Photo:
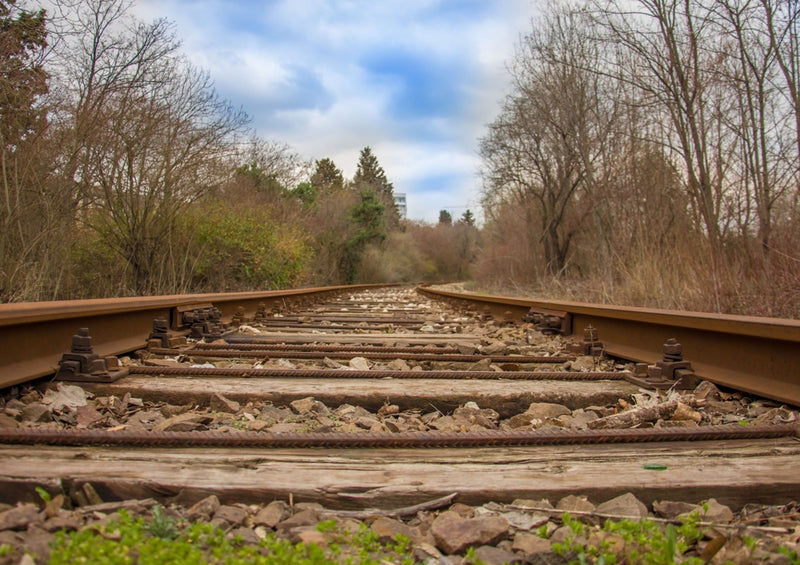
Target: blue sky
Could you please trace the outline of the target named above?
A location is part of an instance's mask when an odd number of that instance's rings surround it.
[[[146,20],[162,16],[174,22],[188,58],[211,74],[220,95],[247,111],[260,138],[286,142],[307,159],[331,158],[349,179],[354,173],[361,148],[370,146],[397,192],[407,193],[408,218],[436,223],[441,209],[447,209],[457,218],[467,206],[479,215],[478,139],[499,110],[499,104],[508,89],[506,66],[521,35],[529,29],[535,0],[138,0],[134,13]]]

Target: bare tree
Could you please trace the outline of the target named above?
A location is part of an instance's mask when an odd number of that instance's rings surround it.
[[[44,11],[30,12],[19,8],[14,1],[0,1],[0,301],[38,300],[56,297],[66,260],[68,235],[72,225],[72,202],[59,188],[53,164],[54,146],[47,115],[51,107],[47,104],[48,78],[42,63],[47,41]]]
[[[780,60],[770,29],[758,4],[751,0],[717,0],[713,5],[717,33],[721,38],[715,69],[734,103],[723,118],[727,127],[736,138],[740,156],[728,180],[729,191],[736,193],[735,186],[741,185],[744,199],[739,216],[743,236],[747,235],[752,201],[757,219],[757,238],[763,253],[768,255],[773,224],[773,211],[777,202],[796,181],[797,162],[787,167],[795,153],[786,154],[786,149],[792,145],[793,130],[784,126],[787,118],[793,123],[792,111],[783,101],[774,85],[780,78],[776,62]]]
[[[614,73],[619,79],[636,87],[657,112],[663,110],[672,129],[660,140],[680,155],[684,165],[687,188],[713,249],[718,250],[721,242],[722,210],[724,199],[724,174],[729,153],[719,119],[724,112],[725,96],[713,81],[710,71],[714,64],[701,42],[711,36],[712,22],[706,9],[698,3],[687,0],[638,0],[632,3],[621,0],[595,0],[593,9],[599,29],[606,30],[605,40],[625,50],[628,56],[616,58]]]
[[[759,0],[763,11],[763,16],[769,35],[770,47],[774,50],[775,60],[784,78],[783,86],[780,90],[789,103],[793,112],[797,156],[795,162],[796,166],[800,167],[800,4],[794,0]]]
[[[542,245],[546,263],[551,274],[561,274],[568,265],[570,244],[574,235],[591,211],[592,193],[605,174],[603,164],[616,115],[615,104],[603,93],[605,78],[589,70],[599,62],[595,44],[589,41],[583,15],[575,10],[554,6],[523,40],[512,67],[513,90],[504,103],[500,114],[489,127],[489,133],[481,141],[481,153],[484,163],[484,181],[483,204],[491,218],[492,210],[507,201],[515,202],[527,226],[538,225],[538,237],[532,237],[531,245]]]
[[[312,166],[311,161],[303,157],[287,143],[262,139],[253,135],[246,143],[240,144],[235,157],[241,171],[250,173],[253,178],[260,181],[253,189],[264,192],[270,189],[269,183],[279,192],[291,190],[310,176]]]
[[[233,137],[246,124],[246,116],[218,97],[207,74],[191,67],[178,53],[172,26],[161,19],[147,25],[127,15],[127,0],[93,0],[89,2],[61,2],[63,79],[69,96],[62,125],[71,127],[73,144],[66,158],[65,175],[75,184],[87,208],[83,221],[102,234],[130,266],[132,291],[140,294],[180,290],[182,281],[176,279],[175,265],[184,260],[171,244],[177,216],[185,207],[230,176],[228,157],[233,147]]]

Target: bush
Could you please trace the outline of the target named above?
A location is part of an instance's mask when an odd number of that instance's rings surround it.
[[[192,224],[198,255],[194,268],[194,289],[213,291],[258,290],[286,288],[300,286],[308,279],[313,253],[307,236],[295,227],[276,223],[271,217],[266,207],[239,208],[220,202],[213,202],[200,207],[189,220]]]

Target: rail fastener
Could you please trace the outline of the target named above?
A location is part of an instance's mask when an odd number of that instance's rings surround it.
[[[663,358],[652,366],[645,363],[636,363],[633,373],[628,373],[626,380],[645,388],[667,390],[665,389],[692,390],[698,385],[700,380],[692,368],[691,363],[683,359],[682,352],[682,345],[674,338],[669,338],[663,345]]]
[[[59,362],[59,369],[56,375],[55,380],[83,382],[97,382],[104,383],[113,382],[128,374],[128,369],[120,368],[116,357],[101,358],[93,350],[91,337],[88,328],[80,328],[73,337],[70,352],[64,354]]]

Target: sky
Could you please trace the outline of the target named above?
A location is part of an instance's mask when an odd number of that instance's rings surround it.
[[[287,143],[305,159],[331,158],[346,178],[353,178],[361,149],[369,145],[397,193],[406,193],[409,219],[437,223],[442,208],[458,219],[468,207],[480,218],[478,141],[499,111],[501,101],[509,89],[507,66],[522,35],[528,31],[537,0],[137,0],[134,14],[143,19],[165,18],[175,23],[183,50],[191,62],[209,72],[219,95],[246,111],[259,138]]]

